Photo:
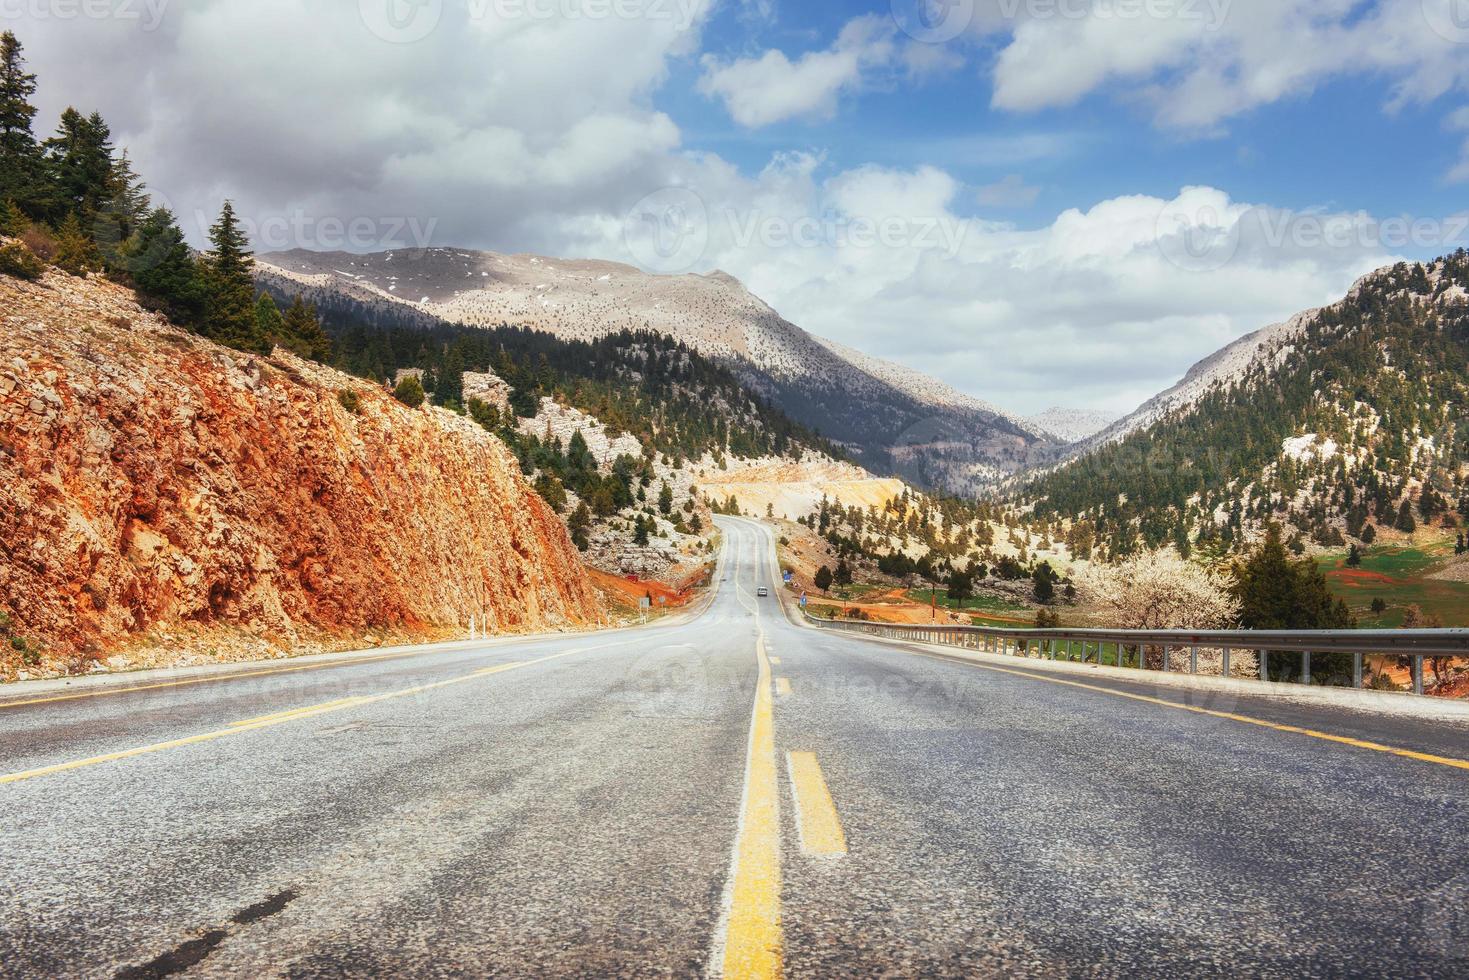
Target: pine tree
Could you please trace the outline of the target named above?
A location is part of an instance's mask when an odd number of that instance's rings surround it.
[[[1271,525],[1261,546],[1246,560],[1235,565],[1235,584],[1232,591],[1241,606],[1241,624],[1245,629],[1268,630],[1292,630],[1345,628],[1351,625],[1351,615],[1344,602],[1332,596],[1324,575],[1315,562],[1309,559],[1291,560],[1281,540],[1279,526]]]
[[[1375,542],[1377,534],[1374,524],[1366,524],[1362,529],[1360,537],[1363,543],[1369,545]]]
[[[0,200],[0,234],[12,236],[17,236],[23,233],[29,225],[28,220],[14,200]]]
[[[50,212],[54,218],[75,211],[85,226],[90,227],[104,202],[112,198],[113,161],[110,130],[99,114],[85,116],[70,106],[63,114],[57,134],[43,144],[56,196]]]
[[[45,196],[44,175],[41,149],[34,136],[32,126],[37,109],[30,101],[37,89],[35,75],[26,72],[22,46],[13,32],[5,31],[0,37],[0,200],[12,201],[31,217],[40,217]]]
[[[122,269],[125,265],[127,251],[148,216],[150,201],[141,177],[134,171],[128,154],[125,149],[115,158],[108,181],[108,197],[102,204],[93,221],[92,234],[109,269]]]
[[[1417,526],[1412,507],[1409,501],[1405,499],[1400,506],[1395,525],[1396,530],[1412,535],[1416,530]]]
[[[400,381],[394,390],[393,397],[406,406],[415,409],[421,407],[427,398],[422,385],[417,376],[409,374]]]
[[[331,342],[322,328],[315,305],[308,305],[297,295],[284,314],[284,345],[300,357],[324,363],[331,358],[332,350]],[[462,384],[459,394],[462,399]]]
[[[834,579],[833,573],[829,567],[822,565],[815,574],[814,581],[815,587],[820,591],[825,592],[829,591],[833,583]]]
[[[672,488],[665,482],[663,482],[660,490],[658,504],[660,513],[666,517],[672,513],[674,500]]]
[[[67,214],[57,233],[57,251],[54,264],[65,271],[79,276],[101,267],[101,256],[92,240],[83,229],[76,213]]]
[[[256,321],[252,255],[231,203],[226,200],[219,219],[209,232],[213,250],[204,257],[201,277],[206,300],[201,332],[213,341],[244,351],[269,354],[269,341],[259,332]]]
[[[282,344],[284,337],[284,320],[273,298],[263,290],[258,296],[255,307],[255,319],[257,332],[271,344]]]
[[[145,220],[127,251],[124,268],[145,298],[162,307],[171,318],[184,325],[194,326],[202,313],[204,298],[198,265],[172,213],[161,208],[152,212]]]
[[[1347,567],[1360,567],[1362,560],[1362,556],[1359,547],[1355,544],[1351,544],[1346,561]]]
[[[583,499],[568,520],[568,527],[573,542],[579,550],[586,551],[590,545],[589,531],[592,521],[592,514],[587,504]]]

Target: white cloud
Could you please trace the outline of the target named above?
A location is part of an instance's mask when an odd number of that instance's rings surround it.
[[[1030,229],[963,216],[961,183],[934,167],[899,170],[870,167],[824,175],[822,162],[806,155],[780,158],[754,179],[720,167],[687,174],[709,208],[709,245],[698,268],[728,270],[798,325],[879,356],[899,360],[1015,411],[1034,412],[1059,402],[1124,412],[1179,379],[1191,364],[1253,329],[1340,297],[1357,276],[1395,260],[1400,244],[1367,214],[1293,214],[1236,201],[1216,188],[1186,188],[1172,200],[1129,195],[1062,212],[1047,226]],[[625,259],[616,240],[587,236],[576,250]],[[893,223],[899,234],[855,242],[855,229]],[[742,228],[816,229],[803,240],[785,235],[741,234]]]
[[[808,52],[792,62],[781,50],[767,50],[762,56],[726,62],[709,55],[703,59],[704,73],[698,85],[703,94],[721,99],[735,122],[753,128],[801,116],[830,116],[835,110],[840,95],[861,86],[864,70],[887,63],[894,57],[893,25],[877,16],[865,16],[849,21],[830,50]]]
[[[302,211],[337,218],[414,216],[435,222],[444,240],[549,248],[543,217],[594,210],[644,192],[649,181],[660,181],[681,138],[675,123],[651,106],[651,94],[666,78],[670,61],[697,53],[699,30],[713,0],[649,1],[644,17],[496,17],[508,4],[445,4],[439,27],[415,43],[389,43],[368,28],[356,3],[318,3],[313,0],[197,0],[171,4],[155,32],[118,19],[36,20],[15,25],[41,83],[42,126],[48,127],[66,104],[102,111],[151,184],[180,212],[193,239],[200,237],[193,213],[214,211],[227,194],[250,220]]]
[[[1462,139],[1459,162],[1450,170],[1446,177],[1449,182],[1458,183],[1469,181],[1469,135],[1464,135]],[[1451,132],[1469,134],[1469,105],[1455,111],[1444,121],[1445,128]]]
[[[1075,16],[1056,15],[1057,5],[1021,5],[1008,40],[995,61],[992,103],[999,108],[1023,112],[1071,104],[1095,91],[1114,91],[1150,106],[1159,125],[1208,132],[1237,114],[1286,99],[1307,95],[1318,85],[1336,76],[1370,74],[1386,77],[1390,83],[1385,109],[1429,101],[1469,82],[1469,30],[1459,37],[1447,8],[1460,0],[1383,0],[1365,7],[1360,0],[1157,0],[1150,4],[1069,5]],[[989,18],[977,29],[990,34],[997,25]],[[1120,16],[1121,10],[1143,11],[1137,16]]]
[[[157,32],[116,21],[29,22],[16,25],[39,76],[45,129],[68,103],[102,111],[147,178],[173,204],[196,241],[224,195],[233,196],[246,218],[417,219],[442,244],[630,260],[622,229],[633,204],[661,187],[690,187],[707,205],[714,222],[700,269],[726,268],[796,323],[878,355],[899,359],[1015,410],[1034,411],[1059,402],[1124,410],[1173,381],[1195,359],[1271,320],[1338,296],[1354,276],[1390,258],[1396,249],[1347,236],[1345,244],[1312,244],[1264,212],[1208,188],[1188,189],[1173,201],[1123,196],[1063,213],[1040,229],[976,219],[970,206],[975,192],[952,177],[962,161],[1006,172],[1031,157],[1072,150],[1080,138],[1070,134],[987,135],[914,146],[913,167],[832,170],[820,154],[780,154],[754,176],[715,155],[683,150],[677,126],[652,103],[672,61],[698,53],[698,32],[664,20],[466,21],[462,6],[446,3],[444,24],[416,44],[388,44],[364,28],[355,5],[292,0],[172,4]],[[857,85],[884,83],[906,72],[901,41],[874,27],[846,32],[831,51],[857,49]],[[1371,225],[1364,215],[1335,216],[1348,231]],[[1230,254],[1213,272],[1190,271],[1214,264],[1222,241]],[[308,232],[284,245],[318,247],[307,221]]]

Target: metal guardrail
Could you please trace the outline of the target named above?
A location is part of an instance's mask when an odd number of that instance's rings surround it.
[[[1202,631],[1172,630],[1038,629],[892,624],[816,617],[802,609],[806,621],[820,628],[1025,657],[1103,663],[1109,645],[1112,664],[1173,672],[1175,658],[1187,651],[1189,673],[1198,674],[1200,651],[1220,653],[1223,678],[1231,676],[1231,654],[1260,654],[1262,665],[1274,665],[1272,655],[1297,653],[1300,657],[1299,683],[1311,683],[1313,655],[1345,654],[1353,657],[1352,687],[1362,689],[1366,656],[1396,657],[1410,660],[1413,694],[1424,693],[1424,659],[1469,658],[1469,630],[1277,631]],[[1149,668],[1149,659],[1155,659],[1161,668]]]

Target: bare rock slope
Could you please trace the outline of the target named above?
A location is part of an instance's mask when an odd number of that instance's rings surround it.
[[[596,623],[602,615],[564,526],[528,487],[503,444],[473,424],[439,410],[409,410],[372,386],[279,352],[271,359],[238,354],[181,331],[142,310],[122,288],[52,272],[37,284],[0,276],[0,605],[14,633],[60,657],[100,656],[153,630],[209,630],[288,643],[305,633],[357,636],[368,630],[458,631],[471,621],[502,632]],[[355,391],[361,406],[349,412],[338,395]],[[18,663],[0,660],[0,673],[14,676]]]
[[[919,484],[960,492],[982,486],[1054,452],[1060,445],[1052,436],[933,379],[815,337],[786,320],[728,274],[655,276],[616,262],[567,260],[441,248],[359,255],[298,250],[261,256],[260,275],[266,283],[316,299],[351,299],[371,311],[392,308],[405,315],[490,327],[507,324],[547,331],[567,339],[591,339],[624,329],[651,330],[678,338],[705,355],[727,363],[745,383],[794,418],[844,446],[872,471],[903,476]]]

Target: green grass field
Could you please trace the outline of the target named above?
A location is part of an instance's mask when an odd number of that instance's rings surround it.
[[[976,611],[1001,613],[1006,612],[1024,612],[1029,607],[1000,596],[982,594],[965,599],[962,605],[951,599],[946,590],[939,590],[937,594],[937,604],[942,608],[958,612]],[[932,594],[929,589],[914,589],[907,593],[908,598],[915,602],[926,605],[930,603]]]
[[[1346,600],[1363,628],[1399,628],[1410,605],[1418,605],[1426,616],[1436,616],[1448,627],[1469,627],[1469,583],[1430,578],[1432,574],[1446,567],[1454,558],[1452,540],[1424,545],[1368,548],[1358,568],[1347,568],[1344,552],[1323,556],[1317,560],[1326,574],[1332,590]],[[1371,611],[1373,599],[1382,599],[1388,608],[1381,615]]]

